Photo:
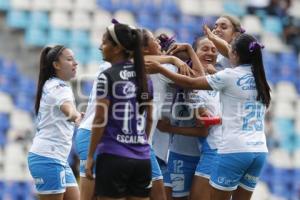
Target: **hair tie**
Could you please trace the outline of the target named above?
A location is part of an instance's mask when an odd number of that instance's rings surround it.
[[[240,33],[245,33],[247,31],[245,29],[241,27],[240,29]]]
[[[118,22],[114,17],[111,21],[111,23],[116,24],[120,24],[119,20]]]
[[[259,43],[260,42],[254,41],[250,43],[249,46],[249,51],[252,52],[256,49],[263,49],[264,47],[264,45]]]
[[[170,37],[169,37],[166,35],[160,35],[158,38],[159,42],[160,40],[160,45],[162,49],[163,50],[167,51],[172,44],[176,42],[174,38],[175,38],[175,35],[174,35]]]

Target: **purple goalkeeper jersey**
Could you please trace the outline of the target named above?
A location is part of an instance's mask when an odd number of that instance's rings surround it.
[[[128,62],[121,63],[115,64],[112,67],[106,70],[98,76],[97,91],[97,98],[106,98],[110,100],[110,105],[108,111],[108,117],[107,122],[102,139],[101,140],[97,147],[97,153],[107,153],[131,158],[138,159],[149,159],[150,149],[145,131],[146,123],[146,117],[147,113],[139,114],[138,109],[138,104],[136,96],[137,87],[136,80],[136,74],[133,63]]]

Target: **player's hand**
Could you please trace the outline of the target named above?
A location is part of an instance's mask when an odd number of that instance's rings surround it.
[[[205,109],[198,109],[198,112],[196,118],[196,125],[197,127],[201,127],[205,126],[205,123],[201,120],[208,117],[212,117],[213,116],[211,112],[209,110]]]
[[[215,34],[211,31],[207,25],[204,25],[203,28],[204,33],[207,37],[209,40],[213,40],[215,38]]]
[[[77,125],[77,128],[80,124],[84,116],[84,113],[82,112],[80,113],[78,113],[74,121],[76,127]]]
[[[162,119],[158,121],[157,128],[162,132],[169,132],[169,130],[171,126],[170,120],[166,118],[162,118]]]
[[[89,157],[88,157],[86,161],[85,169],[85,173],[87,178],[92,180],[93,178],[94,180],[93,173],[93,168],[94,162],[93,158]]]
[[[172,55],[178,52],[183,51],[188,51],[188,50],[190,46],[188,43],[177,43],[173,45],[172,45],[170,49],[168,49],[167,53],[168,55]]]
[[[194,76],[195,74],[195,72],[183,61],[178,58],[174,57],[174,65],[176,65],[179,71],[178,70],[179,74],[187,76]]]
[[[151,60],[147,60],[146,62],[145,60],[145,64],[146,72],[149,74],[155,74],[160,72],[160,68],[162,67],[160,63],[156,61],[153,60],[149,61]]]
[[[207,64],[206,69],[208,73],[209,74],[213,74],[217,73],[217,71],[215,67],[213,67],[215,66],[211,64]]]

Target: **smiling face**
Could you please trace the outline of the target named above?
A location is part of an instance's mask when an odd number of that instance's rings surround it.
[[[209,64],[215,65],[216,64],[217,54],[218,54],[217,50],[215,46],[209,39],[205,38],[201,39],[199,39],[197,40],[196,49],[196,53],[199,59],[205,68]]]
[[[234,26],[230,20],[228,18],[224,17],[220,17],[216,22],[214,27],[213,32],[215,34],[221,38],[229,43],[233,40],[237,33],[235,30]]]
[[[78,63],[76,61],[74,57],[74,52],[73,54],[72,50],[65,48],[59,56],[57,61],[53,62],[54,67],[57,75],[60,79],[67,81],[68,81],[76,76],[76,72]]]

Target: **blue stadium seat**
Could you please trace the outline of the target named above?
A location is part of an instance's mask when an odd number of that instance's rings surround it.
[[[49,31],[49,34],[47,43],[50,44],[62,44],[68,46],[70,43],[70,34],[68,30],[52,27],[51,27]]]
[[[153,15],[158,14],[159,9],[159,5],[154,3],[153,0],[143,0],[140,6],[140,8],[139,12],[141,13],[145,13],[145,12],[149,13]],[[155,23],[154,19],[152,22]]]
[[[298,65],[298,58],[295,52],[283,52],[279,54],[280,65],[287,65],[289,68],[296,69]]]
[[[21,10],[9,10],[6,16],[6,23],[9,27],[17,29],[25,29],[29,24],[29,16],[28,12]]]
[[[157,29],[158,25],[156,22],[157,22],[156,17],[156,16],[149,13],[143,12],[139,12],[137,18],[137,22],[139,26],[145,28],[149,29],[153,31],[153,30]]]
[[[290,184],[292,179],[292,175],[290,170],[279,168],[274,167],[273,172],[272,180],[270,183],[270,188],[272,193],[277,196],[282,197],[287,197],[290,192]]]
[[[77,62],[79,62],[81,64],[87,64],[89,60],[88,59],[87,49],[82,47],[79,47],[74,45],[69,47],[71,48],[69,49],[73,49],[71,50],[73,51]]]
[[[97,5],[101,8],[110,12],[114,12],[122,7],[121,6],[123,0],[96,0]]]
[[[245,15],[246,14],[246,10],[244,5],[243,7],[239,2],[235,1],[231,1],[233,0],[229,1],[225,1],[223,5],[224,12],[232,15],[235,16],[241,17]]]
[[[8,11],[10,8],[10,0],[0,0],[0,11]]]
[[[5,76],[10,80],[18,80],[19,76],[20,76],[18,68],[15,62],[9,60],[3,59],[5,60],[2,60],[1,74]]]
[[[41,47],[45,46],[47,43],[47,32],[44,30],[38,27],[31,27],[31,26],[27,28],[25,34],[25,42],[28,46]]]
[[[299,95],[300,95],[300,80],[298,79],[296,83],[296,88]],[[298,73],[298,78],[300,76]]]
[[[27,77],[21,77],[18,81],[18,91],[21,93],[23,93],[30,97],[36,96],[35,95],[36,84],[35,80],[31,79]]]
[[[41,28],[43,29],[47,29],[49,26],[49,19],[48,14],[47,12],[39,11],[34,11],[30,13],[30,26],[35,27]]]
[[[12,182],[9,186],[8,191],[12,200],[29,200],[33,199],[33,195],[31,189],[31,184],[27,182],[19,181],[21,182],[15,181],[17,182]]]
[[[261,180],[264,182],[268,183],[272,180],[273,170],[273,166],[267,162],[266,162],[261,172],[260,179]]]
[[[167,14],[163,13],[165,14],[161,14],[159,17],[159,25],[157,25],[161,28],[166,28],[174,30],[178,25],[176,24],[178,24],[175,17],[171,15]]]
[[[92,62],[101,63],[101,62],[103,59],[102,53],[99,49],[99,47],[93,46],[89,48],[88,55],[88,62]]]
[[[14,94],[15,90],[14,87],[15,89],[15,85],[11,84],[13,83],[7,76],[0,73],[0,91],[5,92],[11,95]]]
[[[78,30],[72,30],[70,36],[70,43],[75,46],[82,47],[89,47],[90,43],[90,36],[88,31]]]
[[[10,122],[8,114],[4,113],[0,113],[0,123],[1,121],[0,126],[0,131],[7,131],[10,125]]]
[[[6,132],[1,130],[0,131],[0,150],[4,148],[7,142]],[[1,187],[1,181],[0,184],[0,200],[1,200],[1,190],[2,192]]]
[[[192,34],[189,30],[189,29],[184,28],[180,28],[177,33],[177,38],[179,42],[186,42],[191,44],[194,40],[195,39],[195,35]]]
[[[294,169],[293,172],[292,180],[291,189],[291,198],[292,196],[291,200],[298,200],[300,196],[300,170],[298,169]]]
[[[177,5],[175,0],[163,0],[165,1],[161,1],[160,12],[166,14],[175,16],[179,16],[181,14],[179,9]]]
[[[4,197],[6,189],[6,185],[4,181],[0,180],[0,200],[4,200]]]
[[[22,92],[18,93],[16,93],[18,94],[14,96],[14,101],[15,107],[20,108],[18,109],[24,110],[28,112],[33,113],[34,111],[34,97],[32,96],[27,95],[26,93],[20,93]],[[31,90],[35,91],[34,89]]]
[[[267,78],[267,80],[273,83],[274,84],[278,82],[279,71],[278,62],[278,58],[275,53],[270,52],[266,51],[264,51],[263,54],[263,61]]]
[[[297,79],[298,81],[297,70],[295,68],[291,68],[290,65],[286,64],[284,64],[280,66],[279,70],[279,74],[278,81],[286,81],[291,82],[295,84],[296,84]]]
[[[200,34],[203,32],[202,29],[202,18],[198,18],[194,16],[186,15],[181,15],[180,19],[179,20],[179,24],[181,28],[185,28],[190,30],[190,31],[195,33]]]
[[[291,119],[281,118],[275,118],[274,121],[274,129],[280,133],[282,137],[285,137],[290,136],[294,134],[294,125],[292,120]]]
[[[264,27],[264,31],[273,33],[274,34],[279,36],[279,34],[280,36],[283,30],[283,26],[281,21],[280,18],[276,17],[273,17],[269,16],[265,18],[263,22]]]
[[[131,11],[131,12],[135,13],[139,12],[139,10],[140,2],[136,2],[131,0],[122,0],[119,4],[118,9]]]

